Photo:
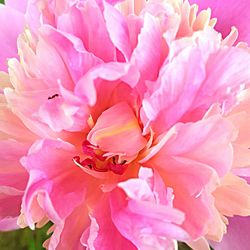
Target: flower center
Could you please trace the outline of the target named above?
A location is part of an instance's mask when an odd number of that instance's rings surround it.
[[[87,140],[83,142],[82,147],[83,152],[86,157],[84,160],[81,160],[80,156],[75,156],[73,159],[74,163],[78,166],[82,168],[85,168],[99,172],[106,172],[111,171],[116,174],[121,175],[124,173],[128,166],[127,161],[125,160],[120,161],[118,156],[111,156],[107,154],[106,154],[96,147],[92,145],[87,141]]]
[[[74,157],[74,162],[80,167],[88,168],[100,172],[104,172],[111,171],[120,175],[124,173],[130,163],[136,159],[139,153],[146,145],[147,141],[143,136],[138,120],[132,108],[126,102],[122,102],[112,106],[101,114],[89,132],[85,140],[82,144],[82,150],[85,158],[81,161],[79,156]]]

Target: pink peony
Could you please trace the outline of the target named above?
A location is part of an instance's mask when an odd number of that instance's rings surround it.
[[[50,220],[53,224],[49,231],[52,235],[43,245],[50,250],[78,249],[177,249],[177,241],[183,241],[198,250],[209,249],[209,244],[224,250],[242,248],[247,234],[238,230],[242,224],[242,229],[249,228],[250,202],[250,131],[248,127],[250,120],[250,49],[247,44],[249,37],[242,27],[243,21],[228,23],[228,16],[220,17],[224,0],[219,6],[212,1],[213,15],[218,14],[218,26],[209,9],[198,12],[198,6],[187,1],[169,0],[127,0],[123,1],[107,0],[8,0],[5,5],[0,5],[1,45],[0,66],[1,101],[0,110],[1,160],[0,171],[0,230],[5,231],[28,226],[32,229],[43,226]],[[11,18],[13,25],[4,25],[5,18]],[[231,24],[236,26],[229,31]]]

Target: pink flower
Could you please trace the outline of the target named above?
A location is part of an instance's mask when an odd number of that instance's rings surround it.
[[[250,136],[247,125],[249,121],[250,59],[249,47],[242,43],[237,44],[237,31],[236,27],[224,37],[214,28],[215,20],[210,18],[210,10],[201,11],[197,16],[198,8],[187,1],[110,1],[31,0],[22,2],[8,1],[6,6],[1,6],[0,18],[12,15],[16,26],[3,29],[1,42],[6,49],[0,58],[1,111],[0,128],[1,133],[0,202],[0,230],[9,230],[29,226],[32,230],[52,221],[53,225],[49,231],[53,234],[43,245],[49,249],[177,249],[177,241],[185,242],[195,249],[210,249],[208,244],[222,241],[222,245],[236,235],[232,228],[225,234],[230,216],[250,216],[249,156]]]

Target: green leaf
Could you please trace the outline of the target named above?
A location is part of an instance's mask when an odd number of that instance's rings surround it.
[[[41,229],[37,229],[33,231],[28,228],[18,230],[10,232],[1,232],[0,235],[0,249],[3,250],[45,250],[42,246],[43,242],[49,237],[46,234],[46,233],[48,229],[51,225],[49,222],[46,226]]]

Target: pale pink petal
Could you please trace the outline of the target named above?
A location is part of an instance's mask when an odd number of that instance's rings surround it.
[[[73,96],[71,92],[67,93],[67,90],[61,87],[62,96],[58,94],[52,95],[52,97],[56,95],[57,96],[53,98],[49,97],[49,99],[45,103],[40,106],[39,110],[35,113],[39,120],[47,124],[52,130],[56,132],[60,132],[64,130],[69,131],[80,131],[87,126],[86,122],[88,115],[88,109],[80,99]]]
[[[249,167],[250,165],[249,151],[250,143],[250,132],[249,128],[250,118],[250,89],[248,88],[240,93],[237,97],[238,104],[232,109],[227,118],[231,121],[238,130],[238,135],[233,145],[234,149],[234,161],[233,166],[236,167]]]
[[[206,66],[207,77],[197,95],[193,105],[193,110],[198,109],[201,107],[207,107],[210,103],[220,102],[225,110],[228,111],[235,102],[235,98],[236,94],[240,91],[242,87],[249,85],[250,81],[250,73],[248,69],[250,65],[250,55],[248,51],[243,49],[233,47],[229,48],[221,49],[211,55],[208,60]],[[244,60],[244,64],[241,64],[242,60]]]
[[[13,113],[23,122],[25,126],[35,134],[43,138],[57,137],[53,131],[48,129],[48,126],[36,119],[34,119],[34,115],[39,109],[40,105],[44,104],[44,101],[50,101],[47,99],[55,94],[55,89],[47,89],[40,91],[27,91],[16,93],[12,88],[6,88],[4,92],[8,103],[12,108]]]
[[[173,206],[185,212],[186,218],[183,227],[192,235],[193,239],[207,233],[208,228],[212,221],[216,227],[220,228],[220,235],[216,237],[220,238],[223,233],[223,223],[215,210],[213,198],[211,194],[219,183],[218,174],[223,176],[231,168],[232,162],[232,149],[230,145],[234,131],[231,124],[219,117],[215,117],[195,123],[184,124],[175,126],[166,137],[162,137],[158,144],[150,150],[148,157],[141,161],[143,165],[158,169],[166,184],[174,190],[175,198]],[[220,134],[222,143],[217,150],[214,143],[214,139],[218,144],[218,133],[212,140],[212,135],[218,129],[219,124],[225,124],[225,129]],[[192,135],[190,138],[184,138],[190,131]],[[217,153],[218,150],[222,150],[226,153]],[[227,157],[221,157],[221,155],[227,155]],[[178,126],[179,126],[183,128],[178,130]],[[214,125],[217,129],[212,129]],[[186,132],[182,134],[182,129]],[[210,130],[212,134],[207,134]],[[200,211],[198,215],[195,211]],[[190,182],[191,178],[194,181]],[[177,152],[180,152],[179,156]]]
[[[0,125],[0,138],[8,138],[10,137],[17,140],[24,141],[31,141],[33,140],[37,137],[27,129],[18,117],[15,116],[13,112],[12,113],[6,102],[4,98],[3,102],[1,99],[0,104],[0,118],[1,116]]]
[[[122,53],[125,60],[128,61],[130,58],[131,52],[132,52],[130,43],[130,39],[129,34],[128,25],[125,18],[124,18],[120,12],[110,5],[104,1],[104,17],[106,21],[107,29],[110,35],[110,37],[113,43],[118,50]]]
[[[157,119],[154,125],[154,129],[162,132],[162,130],[171,127],[174,123],[180,119],[191,106],[204,78],[205,80],[205,68],[200,50],[191,48],[185,49],[176,57],[170,62],[161,68],[159,77],[157,81],[148,83],[148,89],[145,97],[143,101],[143,111],[150,121]]]
[[[59,81],[63,86],[68,87],[68,88],[73,87],[73,83],[72,79],[62,58],[58,52],[55,47],[54,47],[43,38],[41,36],[38,43],[36,48],[37,64],[37,70],[39,69],[37,77],[40,75],[45,82],[49,87],[56,87],[58,84]]]
[[[140,85],[139,83],[138,89],[143,88],[140,90],[145,91],[144,80],[154,80],[157,78],[159,69],[163,61],[164,53],[164,49],[162,36],[159,23],[157,19],[150,14],[145,14],[143,27],[138,37],[138,43],[132,54],[131,59],[131,63],[137,66],[141,74]]]
[[[148,82],[148,88],[143,103],[142,117],[146,115],[147,119],[143,118],[145,124],[155,119],[152,125],[155,130],[161,133],[165,127],[169,128],[177,121],[189,122],[201,119],[213,103],[219,103],[222,105],[224,112],[228,112],[232,106],[236,103],[236,95],[244,86],[248,86],[250,79],[250,75],[248,70],[250,63],[250,56],[247,50],[233,47],[219,48],[220,42],[218,35],[210,30],[194,34],[194,38],[182,39],[176,41],[172,43],[170,61],[161,69],[157,82]],[[244,60],[244,64],[239,62]]]
[[[132,156],[137,154],[146,144],[146,140],[142,137],[142,133],[135,115],[132,110],[127,104],[123,102],[115,105],[102,113],[98,119],[95,125],[89,133],[87,138],[90,143],[97,146],[102,150],[107,152],[118,153],[123,153],[128,156]],[[130,138],[128,143],[127,138]],[[122,116],[119,114],[123,114]]]
[[[229,171],[232,166],[233,156],[233,151],[231,143],[235,138],[236,132],[232,124],[218,115],[197,122],[195,123],[177,124],[169,131],[159,138],[159,143],[148,151],[150,152],[142,162],[146,161],[151,157],[155,156],[158,162],[164,162],[166,158],[170,159],[175,156],[177,156],[195,161],[199,163],[203,163],[215,169],[219,176],[224,176]],[[225,154],[228,157],[220,157]]]
[[[119,3],[118,7],[124,15],[128,16],[128,15],[132,14],[131,17],[133,14],[138,15],[139,15],[141,11],[146,4],[146,1],[144,0],[128,0],[126,1],[121,1],[121,3]]]
[[[201,238],[200,238],[197,240],[191,242],[187,242],[188,245],[194,250],[210,250],[209,244],[207,240],[203,237]]]
[[[5,5],[15,9],[21,12],[25,13],[27,7],[28,1],[28,0],[17,1],[15,0],[5,0]]]
[[[182,158],[169,158],[160,152],[161,156],[157,156],[148,162],[142,164],[145,166],[155,167],[160,173],[166,185],[172,188],[175,196],[173,203],[174,207],[185,213],[185,220],[182,227],[190,234],[193,239],[195,239],[207,233],[207,228],[215,216],[214,212],[213,199],[210,193],[218,184],[218,178],[213,170],[206,165]],[[216,221],[216,225],[220,223],[220,221]],[[198,214],[194,211],[200,211]],[[189,182],[192,178],[193,182]]]
[[[137,83],[139,79],[139,73],[136,67],[130,65],[126,63],[120,63],[110,62],[112,63],[101,64],[94,67],[77,82],[75,89],[75,94],[80,97],[87,102],[91,106],[95,106],[97,99],[97,94],[95,86],[96,81],[106,80],[111,82],[119,80],[119,79],[128,84],[129,86],[134,87]]]
[[[232,174],[227,174],[222,180],[221,184],[213,193],[213,194],[215,198],[215,204],[217,208],[222,214],[226,216],[230,216],[230,217],[235,215],[248,216],[250,215],[250,187],[247,183],[247,181],[242,178],[236,176]],[[230,206],[226,205],[230,203]]]

